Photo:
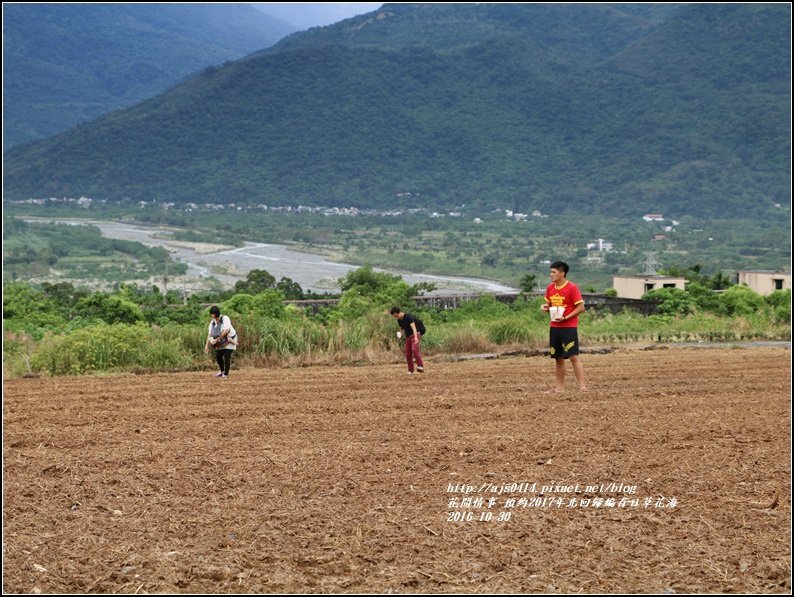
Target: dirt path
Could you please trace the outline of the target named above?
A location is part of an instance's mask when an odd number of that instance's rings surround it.
[[[591,391],[581,395],[572,382],[566,395],[547,395],[553,368],[548,358],[523,358],[431,364],[425,376],[407,376],[401,366],[234,370],[228,380],[213,379],[209,373],[10,380],[4,383],[4,588],[5,592],[236,593],[341,592],[499,593],[552,592],[717,592],[790,593],[790,411],[790,350],[772,349],[679,349],[586,355],[583,360]]]

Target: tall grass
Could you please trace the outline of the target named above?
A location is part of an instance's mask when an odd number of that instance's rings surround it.
[[[190,366],[192,360],[177,338],[161,333],[160,329],[141,324],[132,325],[120,324],[98,324],[75,330],[68,334],[49,334],[40,342],[30,358],[31,369],[35,372],[46,372],[52,375],[73,374],[102,371],[127,370],[141,367],[149,370],[182,369]]]
[[[790,325],[775,318],[773,314],[764,311],[751,315],[730,317],[701,312],[682,317],[664,316],[645,316],[627,311],[617,315],[608,314],[591,317],[581,317],[580,322],[580,336],[583,342],[601,343],[629,341],[672,342],[703,341],[732,341],[766,339],[790,340]]]
[[[6,376],[17,376],[32,372],[58,375],[105,371],[156,370],[186,370],[212,367],[212,360],[204,354],[207,327],[176,324],[163,327],[139,325],[101,324],[77,328],[61,334],[49,334],[37,341],[30,337],[6,337],[3,368]],[[397,326],[391,316],[377,311],[349,320],[318,321],[299,312],[281,320],[260,316],[241,316],[234,321],[240,339],[234,362],[239,366],[291,366],[321,364],[402,362],[403,344],[396,337]],[[748,315],[730,317],[701,312],[685,316],[644,316],[629,311],[614,315],[591,310],[580,317],[579,331],[582,346],[632,342],[729,341],[760,339],[790,340],[790,324],[776,318],[772,310],[764,310]],[[477,318],[475,313],[456,314],[443,321],[441,314],[420,314],[429,329],[422,341],[424,355],[498,352],[510,348],[542,349],[548,342],[548,317],[532,308],[506,309],[491,307],[487,317]]]

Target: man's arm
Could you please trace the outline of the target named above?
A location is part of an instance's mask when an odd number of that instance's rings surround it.
[[[567,316],[562,319],[565,320],[571,319],[577,316],[585,311],[585,306],[584,302],[581,302],[575,306],[573,311]]]

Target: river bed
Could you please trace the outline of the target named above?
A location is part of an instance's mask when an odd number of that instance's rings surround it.
[[[188,270],[185,275],[171,280],[170,288],[182,285],[191,290],[199,289],[213,279],[220,281],[224,286],[233,286],[236,281],[245,279],[248,272],[254,269],[265,269],[278,280],[287,277],[298,283],[304,291],[327,292],[339,292],[338,279],[361,266],[330,261],[322,255],[293,250],[285,245],[247,242],[241,247],[234,247],[177,241],[172,238],[176,228],[163,226],[147,227],[118,222],[81,219],[53,218],[24,218],[32,222],[48,221],[78,225],[90,224],[99,227],[103,236],[114,239],[135,241],[150,247],[161,247],[169,251],[174,259],[187,264]],[[428,282],[435,284],[438,289],[432,294],[450,294],[515,292],[516,289],[494,281],[465,277],[443,276],[379,269],[375,271],[399,274],[409,284]]]

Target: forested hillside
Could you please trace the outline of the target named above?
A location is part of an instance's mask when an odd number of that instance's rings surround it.
[[[427,3],[423,4],[386,4],[378,11],[348,19],[332,25],[290,35],[260,53],[272,53],[332,45],[355,47],[399,48],[415,46],[445,50],[473,45],[492,39],[509,39],[530,40],[556,54],[574,57],[579,60],[594,61],[605,59],[649,33],[681,9],[682,4],[595,4],[483,3],[479,4]]]
[[[782,4],[693,5],[661,7],[594,5],[504,5],[386,5],[379,11],[329,27],[292,36],[272,51],[206,71],[161,96],[58,136],[8,152],[5,158],[5,198],[85,195],[100,198],[197,202],[385,206],[507,208],[524,211],[640,214],[658,210],[672,217],[754,217],[790,206],[790,6]]]
[[[206,66],[240,58],[251,52],[267,47],[296,29],[287,23],[266,15],[247,4],[93,4],[3,3],[4,148],[57,133],[116,109],[131,105],[160,93]]]

